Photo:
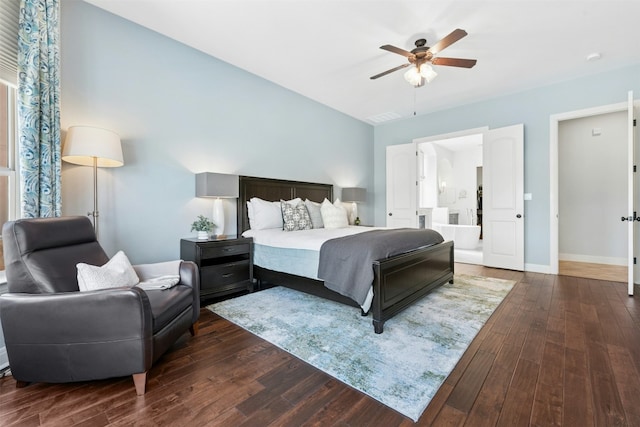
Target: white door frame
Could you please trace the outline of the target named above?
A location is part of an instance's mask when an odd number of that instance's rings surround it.
[[[558,154],[559,132],[559,122],[567,120],[590,117],[605,114],[626,111],[628,110],[628,102],[619,103],[562,113],[556,114],[550,116],[550,191],[550,274],[558,274],[559,270],[559,223],[558,219],[559,201],[559,186],[558,171],[559,163]]]
[[[422,143],[438,141],[461,137],[471,135],[482,134],[490,129],[488,126],[481,127],[475,128],[443,134],[425,137],[416,138],[411,141],[417,145]]]

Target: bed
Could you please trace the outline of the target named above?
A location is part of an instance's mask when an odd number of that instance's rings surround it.
[[[374,333],[382,334],[385,321],[389,319],[434,289],[448,282],[453,282],[454,266],[453,241],[446,241],[432,246],[419,248],[402,254],[383,259],[373,261],[372,266],[374,272],[372,288],[373,296],[370,307],[373,319]],[[238,236],[250,229],[247,202],[254,197],[269,201],[289,200],[298,198],[321,202],[325,199],[333,201],[333,185],[244,176],[240,176],[237,214]],[[257,280],[259,288],[267,284],[283,286],[355,307],[361,307],[357,302],[325,287],[323,281],[254,265],[254,276]]]

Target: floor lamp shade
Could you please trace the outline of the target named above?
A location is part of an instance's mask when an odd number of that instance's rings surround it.
[[[350,188],[342,188],[342,196],[343,202],[351,202],[352,206],[349,220],[350,224],[354,224],[358,218],[357,207],[357,202],[366,202],[366,188],[352,187]]]
[[[93,167],[94,205],[94,211],[89,213],[93,218],[94,229],[97,237],[98,233],[98,202],[97,179],[97,167],[120,167],[124,164],[120,137],[115,132],[105,129],[88,126],[72,126],[67,131],[62,153],[62,160],[69,163],[80,165]]]
[[[97,167],[119,167],[124,164],[120,138],[115,132],[108,130],[94,127],[84,126],[73,126],[68,129],[62,153],[62,160],[74,164],[88,166],[94,166],[94,158],[97,162]]]
[[[239,198],[239,179],[238,175],[205,172],[196,174],[196,197],[214,198],[213,213],[213,221],[215,225],[214,232],[217,235],[224,235],[225,231],[225,220],[223,198]]]

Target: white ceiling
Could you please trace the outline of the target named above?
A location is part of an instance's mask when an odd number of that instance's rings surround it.
[[[373,118],[380,115],[403,118],[435,111],[629,65],[640,63],[640,0],[536,0],[411,1],[394,0],[84,0],[90,3],[158,32],[360,120],[374,124]],[[469,35],[441,52],[438,56],[478,59],[477,65],[471,69],[434,66],[439,75],[433,82],[416,89],[403,79],[404,69],[372,81],[370,76],[405,63],[405,57],[378,49],[386,43],[411,51],[417,38],[426,38],[429,47],[457,28],[465,29]],[[601,60],[587,62],[586,57],[595,51],[601,55]]]

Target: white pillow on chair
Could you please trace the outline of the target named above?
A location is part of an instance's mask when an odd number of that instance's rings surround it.
[[[118,251],[104,266],[96,266],[84,263],[79,263],[76,265],[77,269],[77,278],[80,291],[89,291],[120,287],[132,287],[138,283],[139,279],[129,260],[123,251]]]

